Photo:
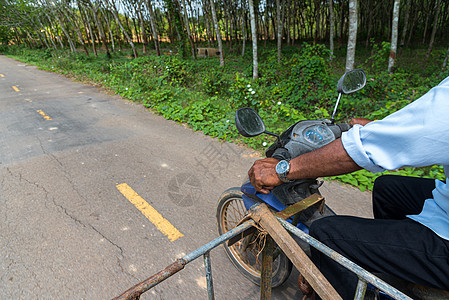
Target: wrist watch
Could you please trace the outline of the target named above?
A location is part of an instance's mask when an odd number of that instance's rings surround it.
[[[292,180],[289,180],[287,177],[288,172],[289,174],[290,168],[290,164],[288,160],[280,160],[276,166],[275,170],[280,180],[285,183],[292,182]]]

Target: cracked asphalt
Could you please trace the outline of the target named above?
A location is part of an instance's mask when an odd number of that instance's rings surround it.
[[[241,184],[255,158],[252,152],[232,144],[223,143],[153,114],[143,107],[115,95],[110,95],[98,88],[71,81],[63,76],[41,70],[6,57],[0,57],[0,101],[0,299],[110,299],[217,236],[215,217],[217,199],[224,190]],[[141,299],[203,299],[207,297],[205,277],[202,260],[198,259],[174,276],[144,295]],[[259,288],[248,282],[230,263],[220,246],[211,252],[215,294],[217,299],[259,299]],[[335,212],[370,217],[370,195],[336,183],[325,183],[322,192]],[[172,242],[116,189],[116,185],[126,183],[185,236]],[[296,299],[300,297],[296,282],[298,273],[294,270],[287,283],[273,292],[273,299]]]

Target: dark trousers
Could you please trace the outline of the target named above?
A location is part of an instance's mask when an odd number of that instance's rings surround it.
[[[449,241],[441,238],[428,228],[412,220],[405,217],[406,215],[419,214],[422,210],[425,199],[432,198],[432,191],[435,187],[435,180],[418,178],[386,175],[379,177],[375,182],[373,193],[373,207],[375,220],[348,216],[332,216],[315,221],[310,228],[310,234],[317,239],[359,265],[370,272],[388,274],[412,282],[427,286],[445,290],[449,290]],[[316,250],[312,249],[312,260],[341,295],[343,299],[354,299],[358,277]]]

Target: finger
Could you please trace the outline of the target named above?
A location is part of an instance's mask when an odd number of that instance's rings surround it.
[[[255,189],[260,192],[265,194],[269,194],[274,187],[272,186],[262,186]]]

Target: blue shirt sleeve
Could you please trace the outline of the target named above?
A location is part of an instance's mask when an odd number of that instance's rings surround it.
[[[410,166],[418,167],[432,165],[449,165],[449,77],[417,100],[398,111],[381,120],[372,122],[364,126],[357,125],[347,132],[342,134],[342,143],[349,156],[361,167],[373,172],[378,172],[386,170],[393,170],[401,167]]]

